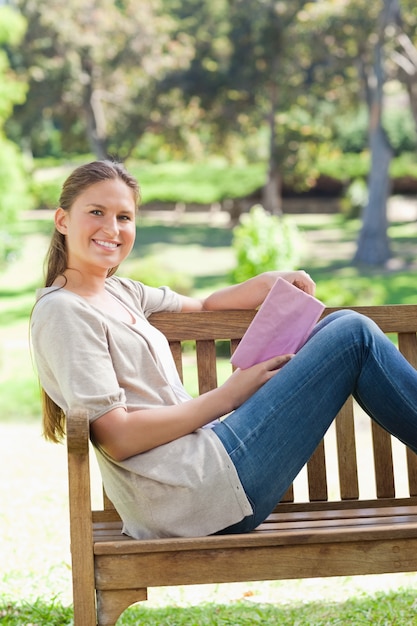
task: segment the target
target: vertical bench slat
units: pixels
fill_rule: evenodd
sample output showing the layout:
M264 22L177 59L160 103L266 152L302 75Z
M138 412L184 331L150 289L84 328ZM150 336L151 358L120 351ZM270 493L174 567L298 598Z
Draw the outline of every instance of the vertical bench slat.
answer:
M415 368L417 368L417 340L416 333L398 333L398 346L401 352L413 366Z
M415 368L417 368L417 338L415 333L398 333L398 347L402 353ZM411 497L417 495L417 456L413 451L408 448L406 448L409 491Z
M231 351L231 355L233 355L233 354L240 342L240 339L231 339L230 344Z
M197 367L198 373L199 393L201 394L211 390L217 387L216 351L215 341L211 340L197 340L196 345Z
M181 380L183 383L183 371L182 352L181 341L170 341L169 343L172 355L174 359L177 370Z
M395 488L393 467L392 444L390 434L381 428L376 422L371 421L372 434L374 458L374 462L376 489L377 498L389 498L395 496Z
M317 447L314 453L307 464L308 487L309 497L310 501L326 501L328 497L327 479L325 457L324 440L322 440Z
M340 411L336 419L336 434L339 478L340 494L341 500L358 499L359 495L357 460L355 436L353 400L351 396L346 402Z
M285 502L287 503L294 502L294 489L293 485L290 485L290 486L285 494L281 500L281 502Z

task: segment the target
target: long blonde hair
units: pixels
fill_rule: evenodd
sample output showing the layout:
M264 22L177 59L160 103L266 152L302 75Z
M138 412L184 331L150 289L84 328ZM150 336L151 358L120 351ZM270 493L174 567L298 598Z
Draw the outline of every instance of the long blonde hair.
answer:
M63 184L59 201L59 206L66 211L70 211L74 202L81 193L94 184L107 180L120 179L132 190L136 206L140 204L140 189L137 181L125 168L121 163L105 160L103 161L96 161L80 166L73 171ZM65 236L55 228L45 260L45 287L51 287L58 276L63 275L68 266L68 256ZM43 434L46 439L56 443L61 442L65 434L65 415L63 411L48 395L42 387L41 391L43 423ZM108 276L113 275L119 268L115 267L108 270Z

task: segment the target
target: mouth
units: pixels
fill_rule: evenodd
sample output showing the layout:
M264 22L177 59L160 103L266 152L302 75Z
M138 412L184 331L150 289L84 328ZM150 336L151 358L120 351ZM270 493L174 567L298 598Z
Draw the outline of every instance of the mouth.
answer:
M113 242L103 241L104 240L99 240L93 239L94 243L99 246L105 248L109 250L113 250L119 247L121 244Z

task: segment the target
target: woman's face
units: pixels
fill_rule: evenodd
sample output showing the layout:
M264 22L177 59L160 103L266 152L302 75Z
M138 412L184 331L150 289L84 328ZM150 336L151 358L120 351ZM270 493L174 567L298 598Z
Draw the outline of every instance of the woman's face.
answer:
M78 196L69 211L58 208L55 215L55 224L58 231L65 235L68 254L68 267L95 274L101 274L118 265L128 256L134 244L136 231L135 221L136 215L136 206L133 192L121 179L112 179L93 184Z

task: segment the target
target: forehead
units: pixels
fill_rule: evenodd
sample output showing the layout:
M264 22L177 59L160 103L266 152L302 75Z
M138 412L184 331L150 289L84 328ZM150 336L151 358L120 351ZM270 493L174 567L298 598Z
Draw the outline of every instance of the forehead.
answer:
M132 189L123 181L117 178L98 182L91 185L81 192L77 197L74 204L85 206L92 204L98 204L104 207L129 209L135 211L136 208L135 195Z

